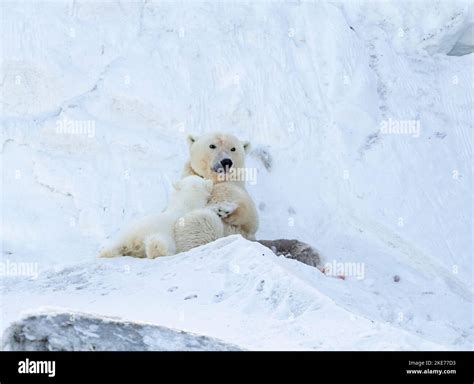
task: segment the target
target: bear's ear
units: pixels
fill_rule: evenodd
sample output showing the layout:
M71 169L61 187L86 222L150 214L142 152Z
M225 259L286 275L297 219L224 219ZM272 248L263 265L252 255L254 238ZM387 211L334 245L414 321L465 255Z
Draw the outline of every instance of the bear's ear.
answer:
M176 182L172 182L173 189L176 191L179 191L181 189L181 185L180 181L174 181Z
M197 140L197 136L193 135L188 135L187 138L188 145L190 146Z
M246 154L248 154L251 148L251 145L249 141L244 141L243 143L242 141L243 147L244 149Z

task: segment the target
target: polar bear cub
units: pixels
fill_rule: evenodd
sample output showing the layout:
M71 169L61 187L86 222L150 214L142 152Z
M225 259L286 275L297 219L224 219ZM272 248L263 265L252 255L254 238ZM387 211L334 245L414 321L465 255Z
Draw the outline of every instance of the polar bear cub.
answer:
M186 214L194 210L204 208L210 199L213 187L213 182L198 176L188 176L173 184L174 190L171 196L168 206L162 213L154 215L150 215L136 222L120 234L117 240L100 252L99 257L108 258L106 257L127 256L155 258L161 256L172 255L176 253L176 245L174 237L174 232L175 224Z

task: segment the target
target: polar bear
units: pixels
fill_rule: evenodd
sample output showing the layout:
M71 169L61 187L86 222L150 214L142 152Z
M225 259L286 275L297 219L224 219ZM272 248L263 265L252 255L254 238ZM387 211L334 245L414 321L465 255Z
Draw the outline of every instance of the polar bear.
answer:
M187 213L206 206L209 201L213 187L213 181L196 176L188 176L173 184L174 190L169 202L168 206L162 213L154 215L150 215L138 221L133 224L121 234L117 240L100 252L99 257L129 256L155 258L161 256L176 254L176 246L174 236L174 227L176 222ZM208 207L208 216L214 215L214 225L217 229L221 219L217 214Z
M195 210L184 215L183 220L175 225L175 239L178 252L183 252L200 245L213 241L220 237L235 234L241 234L245 239L254 240L258 227L258 214L254 203L245 187L245 158L250 149L250 143L246 141L241 141L233 135L216 132L197 137L192 135L188 136L189 158L184 168L183 177L194 175L213 181L214 185L208 208ZM216 220L216 211L221 220Z

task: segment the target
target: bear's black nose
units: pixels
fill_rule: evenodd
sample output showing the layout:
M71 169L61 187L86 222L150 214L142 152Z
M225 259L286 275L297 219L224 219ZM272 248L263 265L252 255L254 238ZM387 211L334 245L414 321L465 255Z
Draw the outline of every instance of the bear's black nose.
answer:
M232 160L228 158L221 160L221 164L224 169L227 170L231 168L233 164Z

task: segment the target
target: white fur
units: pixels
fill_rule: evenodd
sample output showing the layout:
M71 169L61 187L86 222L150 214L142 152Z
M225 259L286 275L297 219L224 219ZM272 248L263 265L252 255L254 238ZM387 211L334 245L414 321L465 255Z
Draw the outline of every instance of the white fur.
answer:
M234 167L239 168L245 167L245 158L250 148L250 143L241 141L232 135L215 132L198 137L189 136L188 140L190 151L189 159L184 167L183 176L198 175L214 182L214 186L209 204L205 209L199 209L186 214L180 224L175 226L175 239L178 252L183 252L200 245L206 244L219 238L233 234L239 234L250 240L254 240L258 227L258 213L251 197L246 190L244 180L230 181L222 181L218 173L213 171L214 167L223 157L231 159Z
M180 220L175 225L175 236L176 246L179 252L184 252L201 245L206 244L224 236L224 224L214 209L206 208L198 209L188 213Z
M201 178L197 176L188 176L179 181L174 184L174 192L171 197L168 206L164 212L154 215L150 215L136 222L123 232L121 234L117 240L100 252L99 257L129 256L154 258L159 256L172 255L176 253L176 246L174 236L174 228L179 219L187 214L187 213L205 206L210 198L213 185L212 181Z

